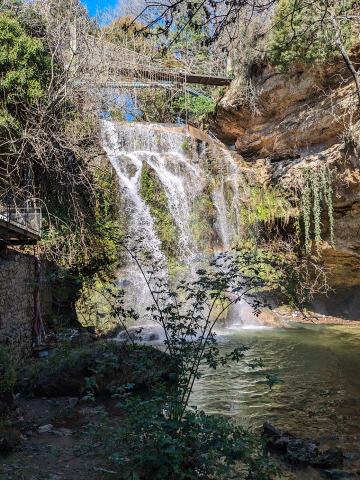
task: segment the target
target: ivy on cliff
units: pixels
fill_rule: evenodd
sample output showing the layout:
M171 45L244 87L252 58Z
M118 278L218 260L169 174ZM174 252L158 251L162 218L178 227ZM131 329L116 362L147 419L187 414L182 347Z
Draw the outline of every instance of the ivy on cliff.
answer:
M271 227L275 220L280 220L284 223L288 223L291 213L295 213L293 208L287 199L284 192L277 186L273 187L264 185L262 186L248 186L245 193L241 210L241 224L251 228L258 222L264 223L267 227Z
M322 249L322 239L321 235L323 226L322 219L322 215L324 207L328 210L330 241L333 248L335 248L334 233L334 224L332 198L333 192L332 182L333 178L333 172L325 168L319 171L308 169L304 169L303 173L304 177L304 184L302 187L302 193L301 197L303 217L305 230L305 249L308 254L310 252L311 238L311 228L313 225L313 235L315 242L317 255L321 257Z
M120 261L117 245L122 233L121 218L118 207L119 201L119 194L116 178L111 174L110 169L107 167L102 169L96 168L92 169L91 174L93 186L96 194L90 198L86 188L78 189L79 201L79 210L83 216L81 225L74 224L69 217L69 212L67 203L49 202L43 218L43 229L42 244L49 259L57 268L88 272L111 268Z

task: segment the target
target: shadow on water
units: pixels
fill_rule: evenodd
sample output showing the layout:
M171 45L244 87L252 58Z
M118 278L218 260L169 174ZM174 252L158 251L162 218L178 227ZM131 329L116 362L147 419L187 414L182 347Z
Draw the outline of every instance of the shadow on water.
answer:
M313 308L311 308L314 312L326 315L331 315L331 316L344 318L350 320L360 320L360 285L349 287L345 289L337 289L337 291L330 293L328 297L322 296L313 300Z

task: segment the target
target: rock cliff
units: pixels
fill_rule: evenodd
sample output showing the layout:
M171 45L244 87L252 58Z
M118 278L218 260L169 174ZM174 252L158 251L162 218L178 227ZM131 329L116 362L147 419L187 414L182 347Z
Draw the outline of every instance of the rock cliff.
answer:
M332 284L338 291L345 287L358 289L360 284L360 154L358 101L352 77L341 61L303 71L298 71L289 76L277 74L270 64L261 64L252 80L256 92L251 101L244 93L239 80L235 80L219 103L216 115L212 120L211 129L225 143L233 145L253 171L258 173L270 183L282 185L288 192L297 187L299 175L306 168L318 168L327 165L333 172L333 194L335 250L330 246L329 224L325 217L322 219L323 257L324 264L332 268ZM351 50L352 60L360 60L360 44Z

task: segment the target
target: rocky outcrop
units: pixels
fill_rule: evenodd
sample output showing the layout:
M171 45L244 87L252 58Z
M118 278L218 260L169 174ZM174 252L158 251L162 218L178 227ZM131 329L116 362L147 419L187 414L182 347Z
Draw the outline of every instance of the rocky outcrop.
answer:
M344 127L349 121L349 116L358 102L351 75L341 60L321 67L314 67L306 71L298 71L290 76L277 74L271 65L263 64L257 71L257 76L251 79L257 93L250 102L240 85L241 79L235 80L221 101L211 127L212 131L227 143L235 144L238 152L245 157L254 159L268 157L274 159L294 157L320 151L338 142L344 131ZM356 44L351 53L352 57L356 62L360 57L360 44Z
M299 189L298 179L304 169L316 169L326 164L334 173L334 194L333 198L335 249L331 248L330 231L330 226L326 211L324 211L322 219L322 259L327 267L331 268L331 284L336 289L355 286L360 284L360 157L354 149L348 149L344 143L338 143L317 153L302 155L297 159L289 159L273 162L268 159L261 159L254 162L253 169L259 171L259 175L267 178L269 182L280 184L285 190L290 191L294 189Z
M277 74L271 65L264 65L257 76L251 80L256 87L255 105L251 105L236 80L221 101L211 126L212 131L227 144L235 145L236 151L241 154L250 169L257 174L260 183L279 184L292 195L301 193L299 178L305 168L318 169L327 166L333 171L334 194L333 198L334 218L335 250L331 247L329 222L325 211L322 219L323 261L332 271L331 284L336 289L360 286L360 129L356 122L358 111L358 102L352 78L341 61L314 68L307 71L299 71L289 77ZM360 59L360 43L351 50L352 60Z
M309 464L314 468L324 469L326 473L330 469L334 469L345 474L342 470L344 462L344 452L338 447L331 448L323 452L318 450L319 442L308 438L300 438L295 436L289 432L284 432L267 422L263 424L262 436L266 439L266 448L269 453L276 456L280 456L292 465L299 467L305 467Z

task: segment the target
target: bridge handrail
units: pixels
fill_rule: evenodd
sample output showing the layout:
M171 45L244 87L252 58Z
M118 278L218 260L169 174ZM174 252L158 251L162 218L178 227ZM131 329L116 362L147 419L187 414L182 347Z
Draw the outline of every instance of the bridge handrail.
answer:
M38 235L41 236L42 220L42 214L41 207L35 206L31 206L32 200L33 199L27 198L26 193L20 191L15 196L9 184L4 187L0 187L0 220L5 221L10 229L12 224L26 231L29 231Z
M94 44L99 43L103 46L112 48L121 52L121 62L129 63L133 66L135 65L156 71L160 71L166 74L181 75L187 74L189 75L193 74L198 75L214 75L214 69L208 69L200 68L197 72L195 67L187 69L184 65L179 65L179 67L174 67L161 60L154 58L142 53L136 52L125 47L115 44L104 38L98 38L89 34L87 36ZM219 70L215 73L219 76ZM205 73L203 70L209 70Z

